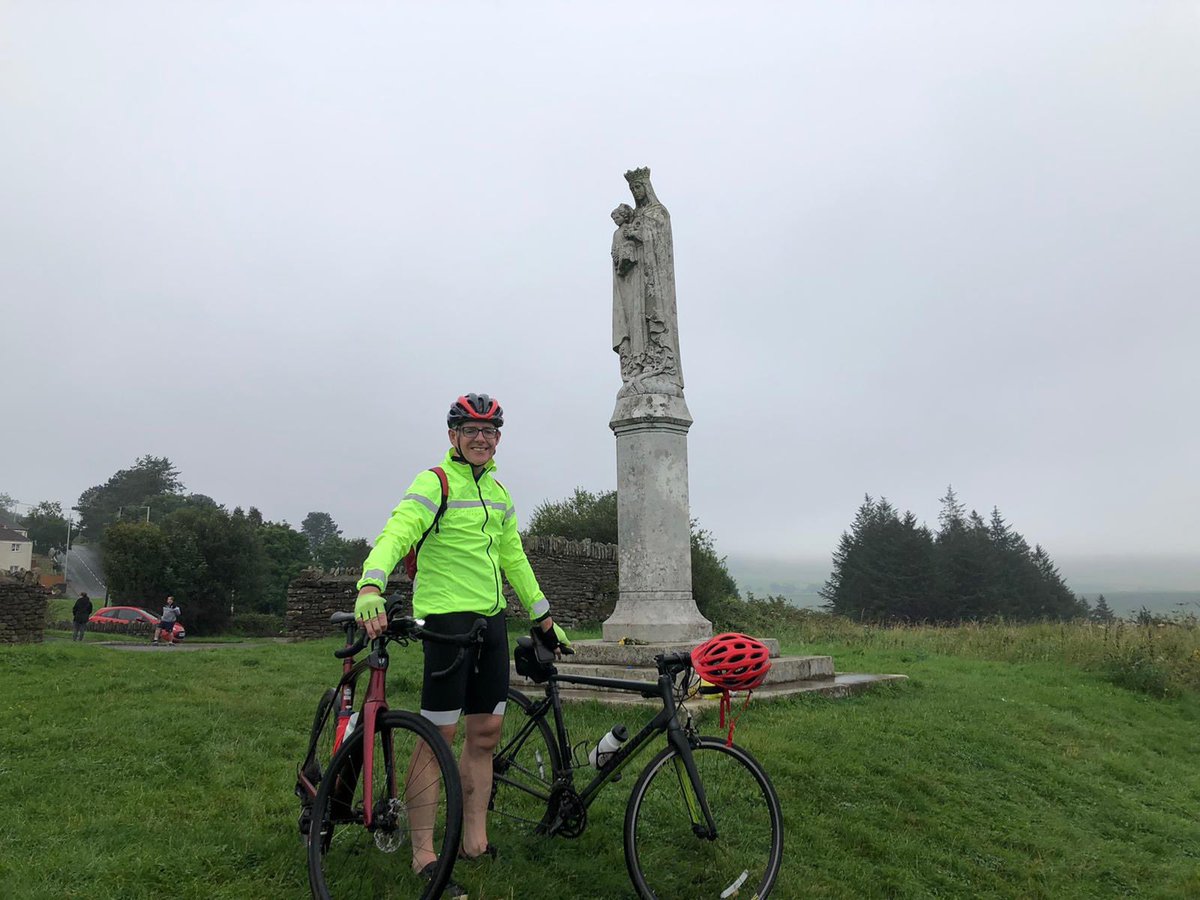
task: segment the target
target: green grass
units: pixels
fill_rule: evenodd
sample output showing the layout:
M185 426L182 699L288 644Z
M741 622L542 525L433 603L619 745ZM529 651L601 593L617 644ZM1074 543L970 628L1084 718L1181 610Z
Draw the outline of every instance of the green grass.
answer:
M738 725L736 740L761 759L776 783L786 816L785 864L775 897L1192 897L1200 895L1200 696L1186 688L1165 700L1113 684L1105 670L1063 653L1047 626L971 631L911 629L889 632L826 622L782 633L790 652L832 652L840 670L904 672L910 681L842 702L808 698L751 706ZM306 897L304 854L295 829L294 773L317 696L336 671L332 641L293 645L266 643L226 650L173 653L131 653L64 641L0 649L0 897ZM527 838L494 826L501 861L455 868L475 898L631 897L621 846L622 812L637 766L590 809L588 830L578 841ZM633 726L639 714L589 705L568 707L574 740L595 740L617 721ZM416 704L419 652L395 652L389 677L393 706Z

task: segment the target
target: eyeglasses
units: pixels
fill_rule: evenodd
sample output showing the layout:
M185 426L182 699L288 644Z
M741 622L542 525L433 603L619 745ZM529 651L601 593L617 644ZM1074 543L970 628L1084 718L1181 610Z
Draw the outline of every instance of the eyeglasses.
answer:
M471 439L481 434L488 440L492 440L497 439L500 433L499 429L489 426L480 427L467 425L469 426L461 426L458 430L461 435L469 439Z

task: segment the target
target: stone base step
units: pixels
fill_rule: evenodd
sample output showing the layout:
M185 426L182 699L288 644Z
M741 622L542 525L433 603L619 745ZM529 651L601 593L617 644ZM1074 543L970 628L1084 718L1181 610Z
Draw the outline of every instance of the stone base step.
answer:
M791 656L774 658L765 685L779 684L812 679L831 678L834 674L834 664L831 656ZM575 654L555 664L560 674L590 677L611 678L655 682L658 672L653 666L586 663L578 661ZM510 664L510 679L515 686L532 683L516 673L515 664ZM606 688L580 687L584 690L611 690Z
M804 694L839 699L865 692L875 685L907 680L907 676L899 674L840 673L830 678L790 682L756 689L751 696L750 704ZM614 706L635 705L647 707L661 707L660 700L644 698L637 694L563 687L559 692L563 700L571 702L596 702ZM707 698L696 698L687 702L687 708L697 717L719 712L719 701ZM542 686L530 683L524 686L515 682L513 686L534 698L542 694ZM745 695L733 694L733 705L739 709Z

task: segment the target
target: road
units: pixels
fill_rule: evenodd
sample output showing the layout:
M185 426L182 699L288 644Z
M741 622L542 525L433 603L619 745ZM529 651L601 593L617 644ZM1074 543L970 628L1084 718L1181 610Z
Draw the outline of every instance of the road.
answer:
M65 592L67 596L76 596L82 591L86 591L94 601L103 601L106 591L99 549L89 545L76 544L71 547L66 569L67 583Z

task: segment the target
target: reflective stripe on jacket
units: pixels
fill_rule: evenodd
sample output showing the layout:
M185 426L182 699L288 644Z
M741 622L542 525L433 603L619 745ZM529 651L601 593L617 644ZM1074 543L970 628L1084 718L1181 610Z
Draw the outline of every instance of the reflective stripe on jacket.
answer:
M445 512L423 543L418 556L418 572L413 595L414 616L451 612L472 612L491 616L506 609L502 590L502 576L506 577L532 618L544 616L550 609L524 552L511 495L493 478L494 462L490 460L476 481L471 467L449 450L442 463L449 487ZM358 587L373 585L386 592L386 578L431 525L443 498L438 474L427 470L418 475L394 510L366 560Z

